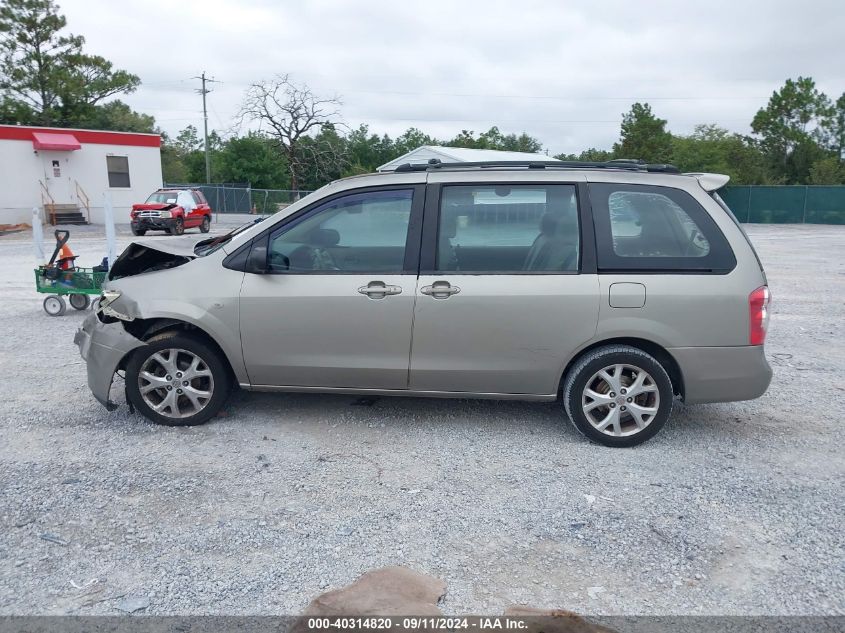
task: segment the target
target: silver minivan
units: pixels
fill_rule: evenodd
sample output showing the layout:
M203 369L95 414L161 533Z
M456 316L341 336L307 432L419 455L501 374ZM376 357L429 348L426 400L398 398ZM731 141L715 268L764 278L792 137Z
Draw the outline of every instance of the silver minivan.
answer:
M127 401L152 421L170 426L205 423L220 410L234 385L246 390L561 401L566 414L587 438L610 447L632 446L653 437L668 420L676 397L688 403L747 400L764 394L772 376L763 351L770 297L763 268L741 226L715 192L729 177L715 174L681 174L672 166L619 161L589 163L531 162L404 165L393 172L352 177L331 183L266 220L208 240L137 240L113 264L97 312L87 318L75 339L88 366L88 383L95 397L109 409L113 374L123 369Z

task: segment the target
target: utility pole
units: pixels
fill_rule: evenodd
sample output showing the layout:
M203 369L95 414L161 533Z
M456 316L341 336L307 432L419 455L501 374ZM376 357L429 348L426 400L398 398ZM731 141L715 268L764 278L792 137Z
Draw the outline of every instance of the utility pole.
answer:
M194 78L202 80L202 88L195 91L202 95L203 107L204 131L204 141L206 176L206 183L211 183L210 155L208 133L208 120L206 102L206 96L211 90L206 88L206 83L217 83L215 80L206 78L205 70L202 75Z

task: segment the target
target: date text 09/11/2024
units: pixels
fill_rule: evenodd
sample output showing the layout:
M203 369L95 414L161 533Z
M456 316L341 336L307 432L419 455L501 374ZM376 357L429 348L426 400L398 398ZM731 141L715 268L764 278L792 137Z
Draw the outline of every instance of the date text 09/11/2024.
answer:
M472 629L485 630L520 630L528 628L525 619L508 617L406 617L401 620L401 629L412 631L421 630L468 630ZM383 630L400 628L398 622L389 617L346 617L344 618L309 618L307 622L307 630L341 629L352 630Z

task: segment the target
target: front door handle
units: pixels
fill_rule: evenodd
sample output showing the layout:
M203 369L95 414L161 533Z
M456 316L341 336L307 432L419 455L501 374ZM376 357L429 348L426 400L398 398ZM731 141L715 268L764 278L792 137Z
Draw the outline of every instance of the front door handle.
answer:
M431 285L425 286L420 289L420 293L431 296L436 299L446 299L455 294L460 293L460 288L456 286L452 286L448 281L436 281Z
M367 296L372 299L382 299L389 295L396 295L401 294L402 290L401 286L391 285L387 285L380 281L373 281L365 286L358 287L358 292Z

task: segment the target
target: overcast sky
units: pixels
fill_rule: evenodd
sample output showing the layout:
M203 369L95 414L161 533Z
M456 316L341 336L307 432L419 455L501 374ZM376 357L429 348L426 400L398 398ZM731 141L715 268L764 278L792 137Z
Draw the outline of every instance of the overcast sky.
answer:
M540 139L551 153L578 152L588 147L609 148L618 137L621 115L635 100L648 101L673 133L689 133L696 123L714 123L746 134L754 114L787 77L812 76L822 90L835 99L845 91L845 9L841 0L664 2L637 1L425 0L317 0L311 1L225 0L58 0L71 31L85 36L89 50L140 76L143 83L138 92L125 98L133 108L154 115L160 127L173 135L188 124L203 125L197 76L204 70L220 82L209 96L209 127L228 133L234 130L237 111L248 83L287 72L319 94L341 96L343 121L352 127L366 122L372 131L397 135L412 125L440 138L450 138L463 129L482 131L495 124L504 132L526 132Z

